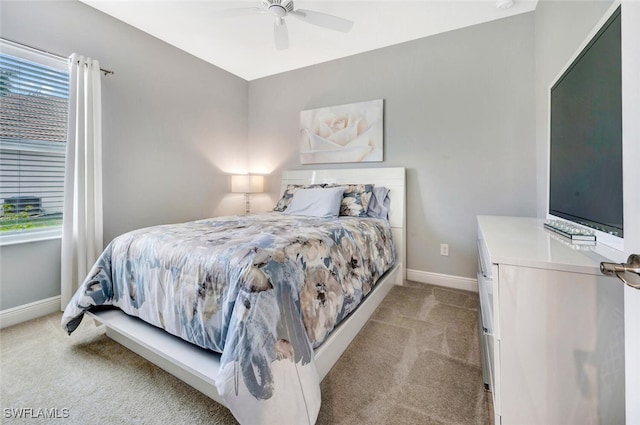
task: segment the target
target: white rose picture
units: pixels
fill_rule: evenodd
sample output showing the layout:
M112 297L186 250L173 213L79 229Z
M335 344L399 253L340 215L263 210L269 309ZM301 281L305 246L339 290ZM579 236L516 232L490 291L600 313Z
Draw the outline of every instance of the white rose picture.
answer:
M301 111L300 140L300 159L302 164L383 161L383 99L370 101Z

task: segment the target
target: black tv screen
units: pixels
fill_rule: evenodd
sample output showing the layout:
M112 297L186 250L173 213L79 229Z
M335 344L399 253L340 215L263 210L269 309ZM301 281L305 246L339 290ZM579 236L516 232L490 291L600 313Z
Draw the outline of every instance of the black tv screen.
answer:
M551 88L550 161L549 213L622 238L623 233L622 119L621 50L621 23L619 7Z

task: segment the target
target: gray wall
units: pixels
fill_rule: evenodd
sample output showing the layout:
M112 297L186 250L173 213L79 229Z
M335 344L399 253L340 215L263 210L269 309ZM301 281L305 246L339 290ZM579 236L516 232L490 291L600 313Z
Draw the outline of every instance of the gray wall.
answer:
M241 212L243 207L241 200L229 196L226 172L247 170L246 138L248 123L247 97L248 82L200 60L77 1L2 1L0 5L0 36L66 56L74 52L99 59L102 67L115 71L115 75L103 77L103 122L104 222L105 244L117 235L132 229L155 224L185 221L220 214ZM1 269L0 310L60 294L60 244L48 241L0 247Z
M61 263L60 259L61 245L60 239L56 239L37 242L12 245L0 247L0 310L3 310L60 295L61 290L60 286Z
M249 82L249 148L252 171L269 171L274 173L271 190L273 199L277 198L276 182L282 169L313 167L300 165L298 154L299 114L301 110L380 98L384 98L384 124L385 160L381 163L370 163L365 166L403 166L407 168L407 261L409 269L466 277L476 277L476 214L487 214L536 216L536 196L534 14L528 13L402 44ZM439 255L439 243L448 243L450 255L445 257ZM321 164L318 168L332 168Z

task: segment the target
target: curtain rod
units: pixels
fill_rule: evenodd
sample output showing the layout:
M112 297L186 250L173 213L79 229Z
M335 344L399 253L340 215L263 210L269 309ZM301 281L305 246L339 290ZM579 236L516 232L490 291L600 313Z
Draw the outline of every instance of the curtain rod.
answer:
M0 39L14 44L34 50L43 53L62 59L68 59L68 57L42 49L23 43L8 39L5 37L0 37ZM115 74L115 72L107 69L100 68L100 71L105 75Z

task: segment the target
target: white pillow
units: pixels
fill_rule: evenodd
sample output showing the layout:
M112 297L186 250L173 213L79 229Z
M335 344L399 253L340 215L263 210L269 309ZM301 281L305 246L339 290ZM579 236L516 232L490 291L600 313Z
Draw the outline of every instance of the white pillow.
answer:
M338 217L345 187L336 187L334 188L318 188L300 189L295 192L291 201L284 214L293 215L300 215L318 217Z

